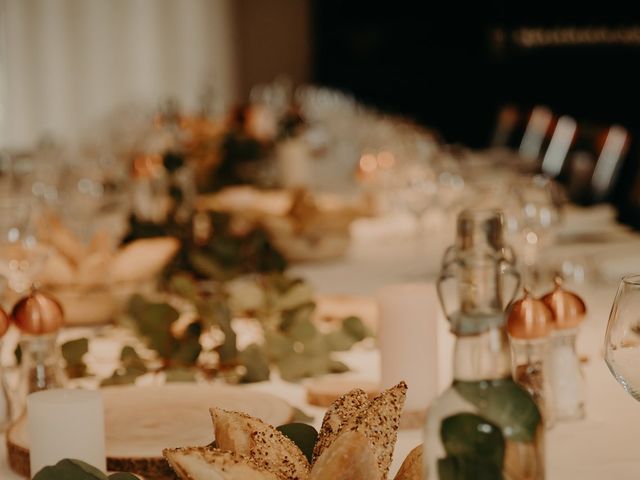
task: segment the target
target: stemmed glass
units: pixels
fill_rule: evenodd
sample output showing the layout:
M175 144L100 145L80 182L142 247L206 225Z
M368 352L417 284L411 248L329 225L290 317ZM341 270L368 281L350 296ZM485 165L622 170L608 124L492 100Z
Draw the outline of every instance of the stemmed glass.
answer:
M541 274L539 263L541 250L553 244L555 240L555 232L560 220L560 213L553 191L554 186L550 180L541 176L534 176L515 183L513 190L519 211L515 220L519 232L522 238L522 249L520 253L523 273L523 283L534 290L540 280Z
M640 401L640 370L637 363L640 359L640 275L630 275L622 278L613 304L608 323L605 339L605 362L616 379L633 398Z
M48 251L45 247L38 245L30 231L32 212L32 199L28 195L0 196L0 274L6 278L10 290L14 293L20 295L29 290L35 277L43 267L48 256Z

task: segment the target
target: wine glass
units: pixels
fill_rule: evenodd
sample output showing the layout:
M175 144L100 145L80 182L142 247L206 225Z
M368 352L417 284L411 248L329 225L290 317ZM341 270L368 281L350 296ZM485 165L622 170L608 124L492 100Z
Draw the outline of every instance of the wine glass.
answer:
M524 284L534 289L540 281L542 273L539 268L540 252L554 243L556 230L560 220L560 211L555 199L552 181L542 176L525 177L513 185L513 193L517 202L518 212L515 222L522 239L522 249L520 253L524 280Z
M32 200L30 196L18 195L0 197L0 274L6 278L10 290L19 295L27 292L31 287L34 279L44 266L49 253L45 247L38 245L35 238L31 233Z
M609 318L605 339L605 361L611 372L616 379L633 398L640 401L640 370L637 363L640 359L640 275L631 275L623 277L617 291Z

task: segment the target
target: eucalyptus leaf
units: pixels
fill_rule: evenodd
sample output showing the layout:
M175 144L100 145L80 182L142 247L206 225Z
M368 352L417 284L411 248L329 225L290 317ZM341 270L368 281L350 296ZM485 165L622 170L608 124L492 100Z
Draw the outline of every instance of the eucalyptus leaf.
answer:
M318 438L318 433L315 428L305 423L291 423L279 426L276 428L296 444L311 464L313 458L313 451Z
M293 321L290 327L287 331L288 335L295 341L305 342L313 339L318 335L318 330L308 317L297 316Z
M342 329L338 330L334 330L326 334L325 335L325 340L327 344L329 349L333 351L346 351L352 348L352 347L356 341L353 336L346 332Z
M296 381L309 376L309 369L307 368L305 356L297 353L294 353L290 355L282 358L276 362L281 378L286 381Z
M64 459L59 461L56 465L45 467L33 476L33 480L108 480L108 476L96 468L81 461L72 459Z
M470 413L461 413L447 417L441 422L440 433L443 446L448 456L470 458L493 464L501 471L504 462L505 448L505 439L499 426L478 415Z
M314 290L308 282L297 281L294 283L278 298L276 308L279 310L289 310L298 308L303 305L308 304L313 302Z
M329 371L332 373L344 373L350 370L348 366L342 362L336 360L330 359L329 366Z
M194 322L187 327L182 337L179 341L171 357L172 364L191 366L195 364L202 350L202 347L200 343L200 336L202 332L202 325L198 322Z
M148 369L143 359L141 358L133 347L127 345L122 348L120 356L120 361L123 367L126 371L131 373L136 372L140 375L146 373Z
M130 473L118 472L119 473L114 473L108 476L109 480L138 480L140 479L136 476Z
M505 480L502 471L493 464L489 462L485 462L479 459L473 458L455 456L455 457L448 456L438 460L437 466L438 470L438 480Z
M454 382L453 387L463 398L471 403L478 409L478 413L492 423L499 425L507 438L515 441L526 442L532 441L542 420L539 409L530 395L510 378L489 381L471 382L458 381Z
M61 352L64 359L68 364L75 365L81 363L85 354L88 352L88 338L79 338L63 343L61 347Z
M238 359L240 364L245 367L246 371L241 380L243 382L257 382L269 380L270 374L270 368L268 356L264 348L256 344L251 344L239 353Z
M110 377L106 378L101 381L101 386L127 385L134 384L137 378L144 374L137 371L123 370L115 370Z
M359 317L351 316L344 319L342 323L342 327L343 331L347 333L357 341L360 341L371 335L370 334L369 330Z
M271 360L277 360L285 357L293 353L294 353L293 340L283 334L276 332L267 331L265 334L265 345L269 356Z
M191 369L179 368L172 368L164 371L166 380L166 382L170 383L179 382L196 382L196 375L195 371Z
M177 274L172 276L169 282L169 286L172 291L186 299L192 301L196 301L198 298L198 288L196 283L189 275L185 274Z

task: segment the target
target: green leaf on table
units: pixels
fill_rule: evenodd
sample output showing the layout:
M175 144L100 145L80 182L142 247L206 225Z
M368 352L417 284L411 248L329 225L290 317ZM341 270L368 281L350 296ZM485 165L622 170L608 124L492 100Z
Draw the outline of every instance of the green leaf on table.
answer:
M84 356L88 351L88 338L79 338L63 343L61 347L62 355L67 364L76 364L81 363Z
M359 317L353 316L349 316L343 320L342 325L343 331L347 333L357 341L360 341L372 335L369 330Z
M447 457L439 459L437 464L439 480L504 480L502 471L492 463L473 458L463 457L453 457L447 456Z
M296 444L311 464L313 458L313 450L318 438L318 433L314 427L305 423L291 423L279 426L278 425L277 429Z
M542 420L539 409L531 396L511 379L501 379L492 381L470 382L458 381L454 382L453 387L463 398L471 403L477 408L480 415L500 427L508 439L523 442L531 442L535 436L536 431Z
M245 367L245 372L241 380L243 382L247 383L265 381L270 379L270 367L269 360L264 348L254 343L248 346L238 354L238 360L240 364Z
M171 360L174 364L190 366L195 364L202 350L202 347L200 343L200 336L202 332L202 325L198 322L194 322L187 327L182 337L180 338L175 350L171 356Z
M316 307L315 303L311 302L307 302L293 309L289 309L282 312L281 318L280 329L285 332L289 332L290 329L299 322L310 321L313 313Z
M327 342L328 348L332 351L349 351L356 342L353 336L346 332L342 329L337 329L325 334L325 341Z
M185 274L177 274L172 276L169 282L169 287L171 291L190 301L196 301L198 298L198 287L192 276Z
M88 368L86 364L83 360L84 355L88 352L88 338L79 338L64 343L61 347L61 352L66 364L66 372L69 378L78 378L86 376Z
M119 473L114 473L108 476L109 480L138 480L140 479L136 476L130 473L118 472Z
M330 359L329 364L329 371L332 373L344 373L350 370L348 366L344 363L340 361L332 359Z
M193 369L181 368L172 368L164 371L165 375L166 382L170 383L179 382L196 382L196 374Z
M440 427L440 434L443 446L449 457L465 457L493 464L500 470L503 464L505 452L505 439L499 426L478 415L470 413L460 413L448 417L443 420Z
M223 300L214 297L209 299L199 301L196 305L198 311L206 327L218 327L224 335L224 342L216 348L220 358L221 365L228 365L232 364L236 361L238 353L237 346L237 337L235 332L231 326L232 315L226 304Z
M134 384L137 378L144 374L137 371L132 371L124 369L116 369L111 376L106 378L101 381L101 386L129 385Z
M120 361L122 366L126 371L131 372L138 372L141 374L147 373L148 369L144 361L138 354L136 350L131 346L126 345L122 348L120 356Z
M312 303L313 301L314 292L312 286L307 282L296 280L285 292L278 297L276 307L279 310L289 310L296 309L306 304Z
M162 358L169 358L176 348L178 342L173 335L171 329L172 324L178 319L179 313L175 308L166 303L156 303L148 302L139 295L134 295L129 303L129 312L135 320L137 330L146 340L150 349L156 350Z
M73 459L63 459L53 466L46 467L39 471L33 478L33 480L108 480L108 476L96 468L81 461Z
M285 357L293 353L294 351L294 342L288 337L283 334L278 332L266 331L265 334L265 344L269 358L275 361Z

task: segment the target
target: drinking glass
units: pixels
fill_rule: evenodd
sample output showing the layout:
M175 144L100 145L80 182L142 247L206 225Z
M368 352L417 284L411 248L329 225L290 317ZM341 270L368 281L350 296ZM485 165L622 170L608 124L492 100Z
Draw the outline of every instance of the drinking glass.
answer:
M637 368L640 361L640 275L631 275L623 277L617 291L609 318L605 339L605 361L611 372L616 379L633 398L640 401L640 369Z
M0 275L4 276L7 280L10 290L19 295L23 294L31 288L33 280L43 267L48 255L48 251L45 247L38 245L35 238L31 233L32 200L30 196L16 195L0 197Z

